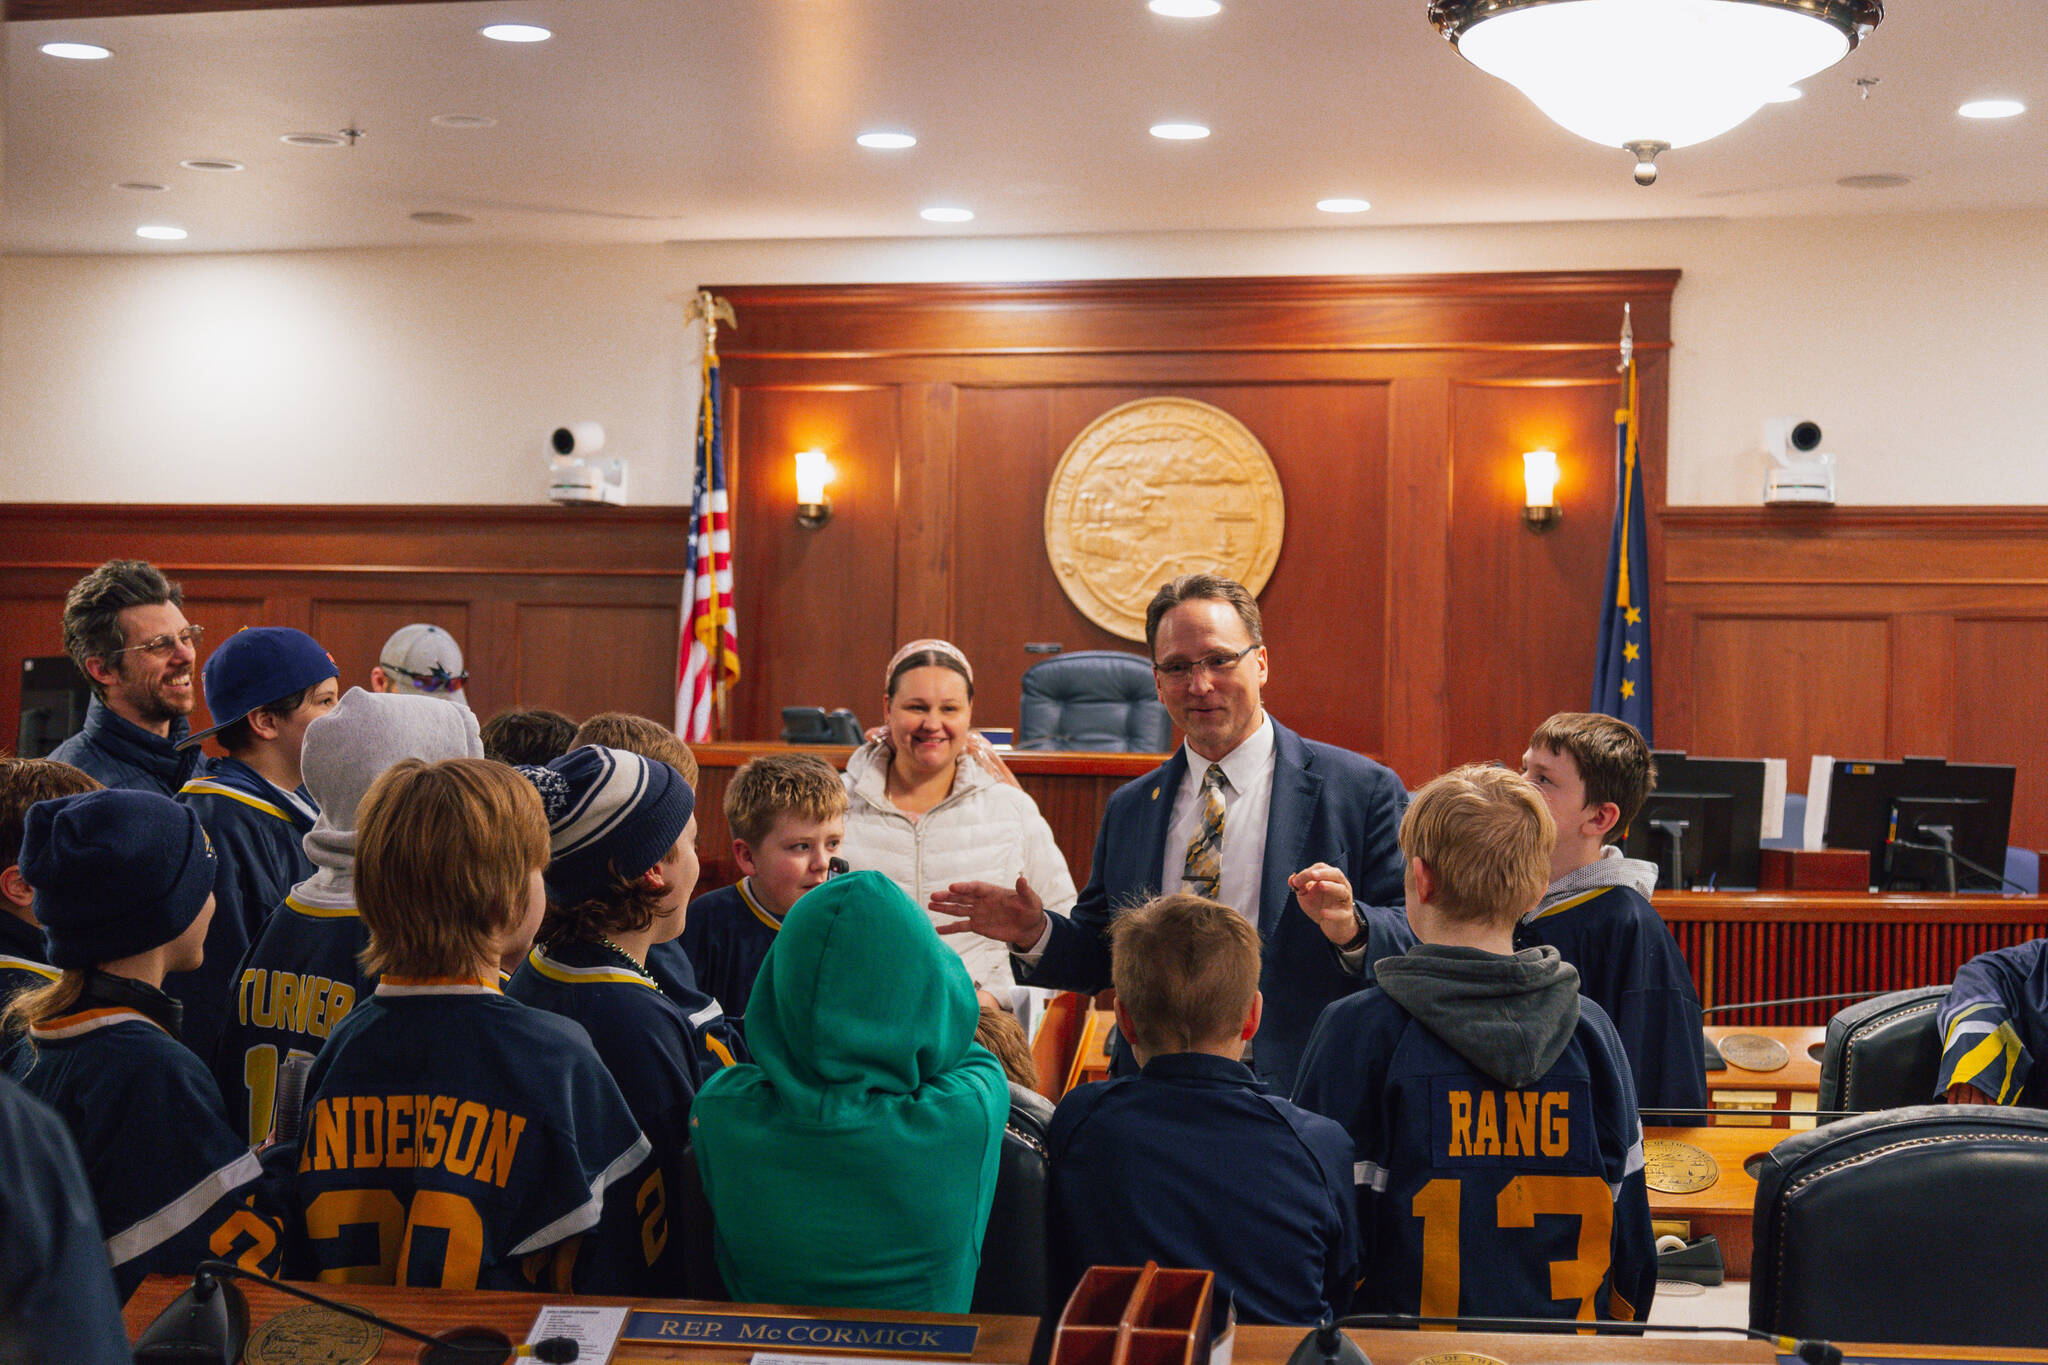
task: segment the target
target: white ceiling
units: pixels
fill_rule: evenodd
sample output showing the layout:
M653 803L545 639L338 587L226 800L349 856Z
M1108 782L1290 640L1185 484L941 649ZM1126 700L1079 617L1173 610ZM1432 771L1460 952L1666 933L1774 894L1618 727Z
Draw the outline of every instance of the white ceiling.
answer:
M1730 135L1664 156L1659 185L1635 187L1627 154L1583 142L1548 122L1520 94L1465 63L1425 20L1426 0L1230 0L1214 20L1169 21L1128 0L483 0L467 2L7 24L5 249L24 252L227 251L419 244L1050 234L2048 207L2048 4L2040 0L1894 0L1877 32L1842 64L1807 81L1805 100L1767 108ZM2026 99L2030 114L1992 124L1957 117L1962 100L1996 94ZM544 23L556 38L528 47L484 41L476 28L502 19ZM313 151L280 143L281 134L363 128L356 147ZM875 126L905 127L921 139L909 152L865 151L852 138ZM36 50L60 36L113 48L107 62L60 62ZM1205 121L1215 134L1203 143L1164 143L1145 130L1164 118ZM921 222L919 208L943 201L973 208L974 223L942 228ZM1313 204L1334 194L1371 199L1371 213L1336 219ZM166 247L132 236L145 221L185 226L191 238ZM1838 178L1885 172L1914 178L1900 189L1843 189ZM470 215L470 226L422 227L407 216L422 209ZM488 115L497 126L459 131L428 122L434 114ZM183 158L231 158L248 169L224 174L181 169ZM154 195L112 188L135 179L169 185ZM1882 78L1865 100L1855 78Z

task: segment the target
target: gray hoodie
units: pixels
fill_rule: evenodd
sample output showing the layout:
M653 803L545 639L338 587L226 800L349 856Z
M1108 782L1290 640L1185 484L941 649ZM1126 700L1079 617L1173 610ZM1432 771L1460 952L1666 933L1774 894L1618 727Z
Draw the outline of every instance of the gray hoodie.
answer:
M1509 1088L1528 1086L1548 1072L1571 1041L1580 1017L1579 973L1550 946L1534 947L1506 956L1472 948L1422 943L1400 956L1373 964L1379 988L1478 1071Z
M1618 885L1631 887L1647 898L1655 888L1659 869L1655 863L1626 857L1620 848L1613 845L1603 845L1599 859L1562 875L1550 884L1537 907L1524 917L1524 921L1533 919L1555 904L1594 889Z
M406 757L434 761L450 758L484 756L476 715L465 706L451 706L430 695L379 694L352 687L333 709L308 725L302 751L304 784L320 807L320 815L301 843L315 874L292 889L291 897L315 909L354 909L353 880L356 809L376 777Z

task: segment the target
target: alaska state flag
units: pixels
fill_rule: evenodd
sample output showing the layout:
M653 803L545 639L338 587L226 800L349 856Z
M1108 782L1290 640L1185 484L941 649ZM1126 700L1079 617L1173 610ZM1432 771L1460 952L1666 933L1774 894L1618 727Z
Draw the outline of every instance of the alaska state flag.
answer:
M1638 458L1638 385L1633 359L1626 367L1625 406L1617 411L1617 497L1608 563L1591 710L1628 721L1653 743L1650 632L1647 610L1647 565L1645 500Z

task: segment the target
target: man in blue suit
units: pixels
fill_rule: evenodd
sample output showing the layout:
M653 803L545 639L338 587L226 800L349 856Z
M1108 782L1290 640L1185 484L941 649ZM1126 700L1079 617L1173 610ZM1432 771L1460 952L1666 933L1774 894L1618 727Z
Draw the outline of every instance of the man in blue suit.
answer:
M1090 993L1111 985L1108 925L1117 913L1165 892L1190 891L1230 905L1256 924L1264 944L1261 984L1267 1008L1249 1061L1275 1092L1289 1093L1300 1054L1324 1005L1371 982L1370 962L1404 952L1415 940L1404 919L1398 829L1407 798L1395 774L1367 758L1303 738L1269 718L1260 702L1269 667L1258 606L1241 584L1211 574L1189 574L1163 585L1147 609L1147 634L1158 694L1186 741L1167 763L1113 793L1099 828L1089 881L1068 918L1047 914L1029 884L960 883L931 898L933 912L961 916L939 932L974 932L1011 945L1019 981Z

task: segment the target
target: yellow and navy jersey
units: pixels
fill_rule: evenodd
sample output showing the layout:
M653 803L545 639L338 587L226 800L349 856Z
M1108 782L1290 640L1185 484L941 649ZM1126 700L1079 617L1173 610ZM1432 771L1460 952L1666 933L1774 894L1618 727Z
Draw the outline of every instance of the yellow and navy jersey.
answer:
M1940 1098L1952 1085L1970 1083L1996 1103L2048 1109L2048 1087L2030 1085L2033 1060L2048 1048L2048 939L2036 939L1979 955L1963 965L1935 1017L1944 1048L1934 1098Z
M45 985L57 979L60 973L44 961L45 947L41 929L0 909L0 1009L18 993Z
M291 1271L329 1283L372 1283L467 1289L542 1289L584 1293L638 1294L669 1240L666 1183L620 1091L578 1024L505 997L493 982L386 977L331 1033L309 1076L293 1197L300 1214Z
M89 990L80 1007L36 1025L9 1060L15 1079L64 1118L85 1170L123 1302L147 1273L189 1275L201 1259L224 1259L270 1275L282 1271L280 1225L257 1158L226 1123L217 1089L203 1065L156 1022L136 1009L95 1002Z
M1707 1103L1702 1043L1703 1012L1689 970L1670 931L1649 901L1632 887L1616 885L1598 888L1541 909L1517 926L1514 947L1552 946L1579 971L1582 995L1598 1004L1613 1024L1628 1058L1639 1104L1646 1109L1703 1110Z
M197 813L217 856L214 915L207 934L202 967L167 977L164 990L185 1004L183 1035L186 1044L201 1058L211 1059L228 1020L236 966L288 891L314 873L300 843L317 818L317 808L303 789L284 792L238 759L218 758L181 787L177 799Z
M231 984L231 1011L211 1063L231 1121L251 1144L261 1145L273 1127L277 1076L292 1057L314 1058L332 1031L377 982L361 965L360 954L368 943L368 932L354 907L322 907L287 896L236 967Z
M535 948L504 990L512 999L572 1019L585 1029L652 1146L672 1189L679 1188L681 1154L690 1140L688 1117L703 1074L746 1058L743 1047L736 1058L728 1038L699 1021L629 960L602 944L568 941ZM655 1269L646 1292L680 1284L682 1237L670 1238L670 1252Z
M1611 1023L1595 1003L1582 1000L1576 1029L1556 1063L1531 1085L1510 1088L1481 1073L1382 991L1374 989L1328 1006L1304 1055L1294 1098L1298 1104L1341 1122L1352 1135L1363 1264L1353 1311L1641 1320L1648 1311L1657 1273L1643 1166L1642 1136L1626 1059Z
M766 909L754 893L749 878L708 893L691 902L684 932L679 940L695 970L699 987L722 1004L728 1013L743 1017L760 967L781 926L781 920Z

